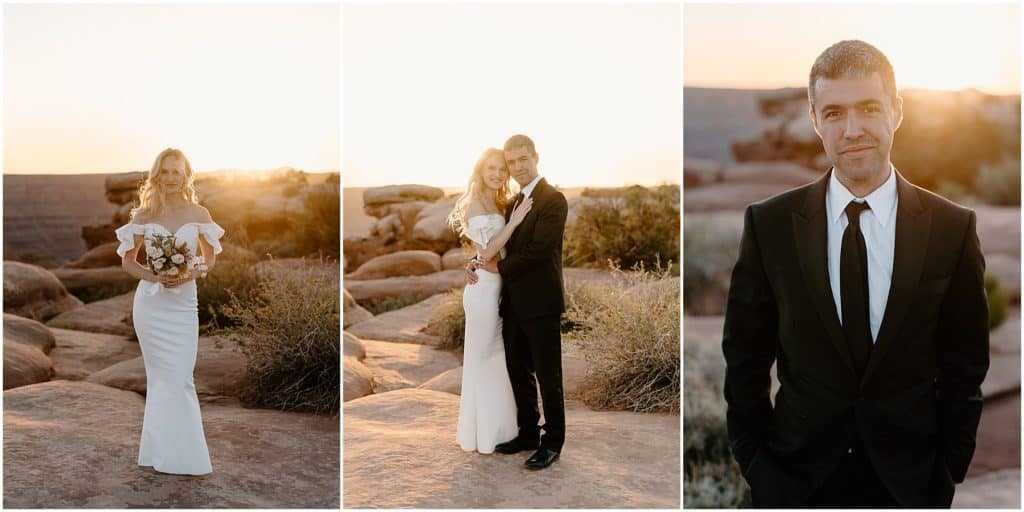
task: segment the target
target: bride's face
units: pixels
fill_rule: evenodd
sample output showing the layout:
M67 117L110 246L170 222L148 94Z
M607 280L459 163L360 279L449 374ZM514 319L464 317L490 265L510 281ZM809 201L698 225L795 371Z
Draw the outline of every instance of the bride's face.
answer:
M184 161L174 156L169 156L163 159L157 179L165 191L175 191L181 189L186 179L186 167Z
M503 156L498 154L493 154L486 160L481 174L485 185L488 189L495 191L499 190L507 182L509 175Z

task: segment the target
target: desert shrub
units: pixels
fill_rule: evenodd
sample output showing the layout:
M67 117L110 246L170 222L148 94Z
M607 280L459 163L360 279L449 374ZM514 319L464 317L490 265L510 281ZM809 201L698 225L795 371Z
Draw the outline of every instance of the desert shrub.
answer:
M137 281L132 283L127 283L101 286L75 290L70 292L85 303L89 303L114 297L133 291L138 285Z
M241 256L222 257L223 253L217 257L214 265L205 278L197 279L197 290L199 322L203 330L207 332L221 328L238 325L236 320L225 314L224 310L234 299L244 303L250 303L258 293L260 288L261 277L252 267L253 261Z
M697 315L720 314L724 312L732 270L739 253L740 233L729 233L710 221L688 221L684 234L683 279L683 290L685 309L688 313Z
M234 322L234 327L224 330L239 346L248 359L247 374L248 383L241 398L248 403L284 410L336 415L340 407L340 355L339 348L341 335L339 281L336 273L321 271L315 263L274 273L274 277L260 280L257 292L249 302L233 297L230 304L223 308L223 314Z
M1021 170L1019 156L1015 157L1004 155L1002 159L995 163L982 163L973 182L973 189L978 197L989 204L1007 206L1020 206Z
M318 253L323 257L338 260L341 245L340 226L340 203L339 186L321 185L308 190L303 198L303 203L305 207L304 214L289 220L292 226L289 232L294 240L295 250L301 255L307 255L313 253Z
M651 188L634 186L623 189L601 190L585 189L582 194L584 202L578 206L576 220L566 228L563 250L563 263L568 266L601 265L610 260L623 268L630 268L639 263L654 267L659 262L679 261L680 211L680 190L678 185L663 185Z
M404 308L418 303L430 297L430 294L413 294L411 295L403 295L395 297L382 297L357 301L359 305L366 309L375 316L384 313Z
M678 412L680 407L680 324L679 279L670 277L667 270L649 271L638 265L633 271L614 270L610 282L592 283L574 294L568 313L575 327L571 337L579 346L589 365L585 379L584 401L594 407L650 412L659 411Z
M426 333L441 337L439 348L449 350L457 350L462 348L464 344L465 316L463 305L463 289L456 289L447 293L447 297L431 316L425 329Z
M903 93L905 116L899 130L895 133L891 161L909 181L934 191L940 180L948 180L970 188L982 162L996 163L1007 153L1020 158L1020 141L1019 102L1016 106L1017 126L1003 126L986 116L985 112L992 108L1013 109L1009 106L997 107L990 99L978 100L976 91L940 92L913 90Z
M686 343L685 356L683 417L684 421L683 443L684 465L684 508L735 508L751 506L749 488L743 479L738 465L733 459L728 444L721 371L716 373L714 369L724 367L723 362L711 360L722 356L702 350L696 343Z
M989 326L990 330L998 326L1006 319L1009 299L1000 285L996 276L991 274L986 274L984 280L985 289L987 297L989 316Z

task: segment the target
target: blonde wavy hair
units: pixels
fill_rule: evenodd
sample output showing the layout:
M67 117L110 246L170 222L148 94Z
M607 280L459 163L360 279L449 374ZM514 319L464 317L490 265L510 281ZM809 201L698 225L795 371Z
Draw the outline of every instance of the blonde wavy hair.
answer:
M164 160L170 157L175 157L183 161L185 165L185 183L179 193L187 202L198 204L194 186L194 172L188 160L180 149L168 148L158 154L145 180L140 187L139 194L139 204L130 211L131 218L137 218L150 219L162 212L167 203L167 193L157 179L162 168Z
M468 228L466 208L475 200L481 204L487 204L485 197L491 191L484 182L483 171L487 160L496 154L504 160L504 154L502 150L493 147L485 149L475 164L465 192L457 201L452 211L447 218L447 225L460 236L464 236ZM500 189L494 192L494 203L498 210L496 213L504 214L505 207L510 203L513 196L510 186L511 179L507 178Z

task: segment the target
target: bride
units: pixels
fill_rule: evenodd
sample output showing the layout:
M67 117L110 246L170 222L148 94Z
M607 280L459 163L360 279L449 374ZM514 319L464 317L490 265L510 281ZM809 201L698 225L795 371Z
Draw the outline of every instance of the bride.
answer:
M459 415L457 426L456 439L463 450L488 454L494 451L496 444L515 438L518 432L515 403L506 365L502 333L502 320L497 312L502 284L500 275L480 269L477 273L479 281L464 288L463 303L465 315L464 358ZM504 246L512 233L532 207L532 199L526 199L511 215L506 226L504 212L511 200L509 173L501 149L487 148L477 161L466 191L460 198L448 218L448 223L454 231L470 240L480 261L488 261L496 256L504 257Z
M155 235L174 236L177 244L184 242L191 256L202 255L208 268L212 268L216 254L222 251L219 240L225 231L213 222L208 211L198 204L193 184L194 173L184 154L178 149L169 148L159 153L140 190L140 204L131 211L131 222L117 229L116 234L120 244L117 251L125 271L141 280L135 292L133 307L133 322L143 356L147 379L147 391L138 463L164 473L197 475L211 473L212 468L203 429L193 377L198 345L197 271L190 272L190 277L157 275L135 260L140 248L150 249Z

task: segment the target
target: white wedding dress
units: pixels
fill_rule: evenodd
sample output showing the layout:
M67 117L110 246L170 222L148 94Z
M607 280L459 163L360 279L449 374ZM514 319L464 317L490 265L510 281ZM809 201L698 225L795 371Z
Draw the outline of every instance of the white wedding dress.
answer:
M175 288L165 288L162 284L140 280L133 301L133 322L143 357L147 379L147 389L138 465L149 466L163 473L199 475L213 472L205 437L193 377L198 345L198 308L196 281L191 280ZM202 223L191 222L181 226L174 234L178 242L184 241L192 255L199 255L199 234L203 235L217 254L222 250L219 240L225 231L214 222ZM140 224L131 223L117 229L116 234L120 244L116 252L121 256L134 247L134 234L152 239L152 233L170 235L168 228L156 223Z
M492 453L496 444L514 439L518 432L515 401L506 366L502 332L502 320L498 312L502 281L500 275L479 268L476 272L478 282L464 287L463 304L466 319L465 326L464 357L460 404L456 438L462 450ZM504 217L498 214L471 216L467 221L467 237L484 246L505 227ZM501 257L506 254L502 248Z

